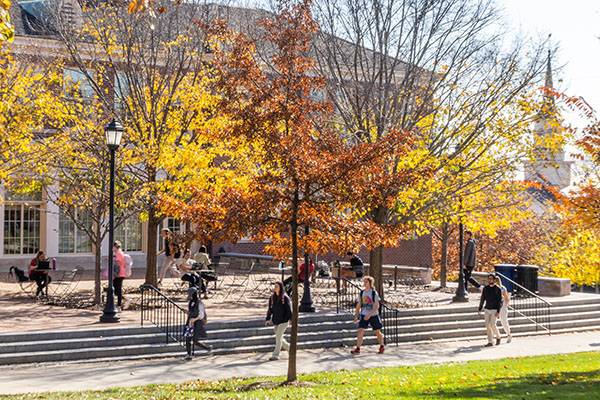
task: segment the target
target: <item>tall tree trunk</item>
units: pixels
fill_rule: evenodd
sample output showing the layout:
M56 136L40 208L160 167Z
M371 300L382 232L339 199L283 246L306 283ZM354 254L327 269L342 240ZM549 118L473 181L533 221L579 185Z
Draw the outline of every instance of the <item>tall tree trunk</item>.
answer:
M147 229L147 241L146 245L147 253L147 261L145 283L155 286L157 285L157 255L156 257L157 250L158 228L161 221L161 218L157 216L153 207L149 211L149 215Z
M292 322L289 353L287 378L287 382L293 382L297 380L297 348L298 326L298 310L299 306L298 291L298 224L297 217L298 213L299 195L298 187L296 188L291 222L290 226L291 230L292 252Z
M441 240L441 255L440 278L440 287L444 289L447 285L447 267L448 247L449 235L448 224L444 222L442 225Z
M379 294L382 300L384 300L384 291L382 266L383 264L383 246L378 246L370 251L370 263L369 274L374 277L375 283L375 289Z
M383 246L380 245L374 248L370 252L370 256L369 265L370 263L369 274L375 279L375 288L383 301L384 297L383 272L382 265L383 267ZM384 223L387 212L387 208L383 207L379 207L372 212L372 221L378 224Z
M100 224L95 224L94 228L96 241L95 246L95 259L94 282L94 304L101 304L101 296L102 292L101 283L102 259L101 260L102 247L102 243L101 228Z

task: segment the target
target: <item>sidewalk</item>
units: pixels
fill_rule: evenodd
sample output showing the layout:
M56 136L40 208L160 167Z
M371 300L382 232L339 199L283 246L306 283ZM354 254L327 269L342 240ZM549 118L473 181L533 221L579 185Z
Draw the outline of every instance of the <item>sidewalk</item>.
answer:
M0 394L14 394L18 393L81 390L97 390L121 386L133 386L166 383L177 383L196 379L211 380L234 377L267 376L278 376L284 374L287 368L287 359L285 351L281 360L273 362L267 361L270 355L266 353L207 357L199 357L190 362L171 359L146 361L94 363L5 367L0 368ZM535 337L516 337L511 344L504 344L490 348L484 348L485 340L426 344L388 347L384 355L376 354L377 347L363 347L363 355L351 357L349 348L319 350L301 350L298 355L298 373L353 369L449 362L568 353L600 350L600 333L595 332Z

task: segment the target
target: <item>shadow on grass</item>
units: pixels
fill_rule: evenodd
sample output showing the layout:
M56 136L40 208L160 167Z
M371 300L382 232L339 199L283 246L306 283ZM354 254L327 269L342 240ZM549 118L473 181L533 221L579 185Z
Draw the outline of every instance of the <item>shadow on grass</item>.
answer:
M498 379L494 384L475 385L461 388L456 390L423 392L423 397L434 398L485 398L517 400L542 399L583 399L587 400L600 399L600 369L584 372L539 374L510 378L506 377Z

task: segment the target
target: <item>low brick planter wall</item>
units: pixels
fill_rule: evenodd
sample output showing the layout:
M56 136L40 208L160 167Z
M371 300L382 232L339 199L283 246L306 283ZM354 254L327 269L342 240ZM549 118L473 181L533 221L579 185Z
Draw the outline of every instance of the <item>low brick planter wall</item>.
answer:
M571 294L571 279L550 277L538 277L538 295L543 296L556 297L567 296ZM488 272L473 272L472 275L477 281L483 285L487 285L487 280Z
M387 275L386 278L387 279L393 280L396 271L398 278L403 278L412 277L418 280L423 284L427 285L431 283L432 279L432 274L433 270L430 268L412 266L398 265L399 266L391 265L383 265L383 273Z

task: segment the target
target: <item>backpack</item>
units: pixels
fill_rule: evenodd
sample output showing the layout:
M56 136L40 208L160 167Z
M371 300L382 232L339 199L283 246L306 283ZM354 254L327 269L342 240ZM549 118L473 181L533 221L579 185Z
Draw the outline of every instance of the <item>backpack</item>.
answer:
M18 280L18 282L22 282L29 281L29 278L26 276L24 271L15 266L11 266L9 270L9 274L11 278L14 276L16 276ZM14 271L14 275L13 274Z
M132 274L133 262L132 257L128 254L124 254L125 264L124 270L126 277L130 277Z

